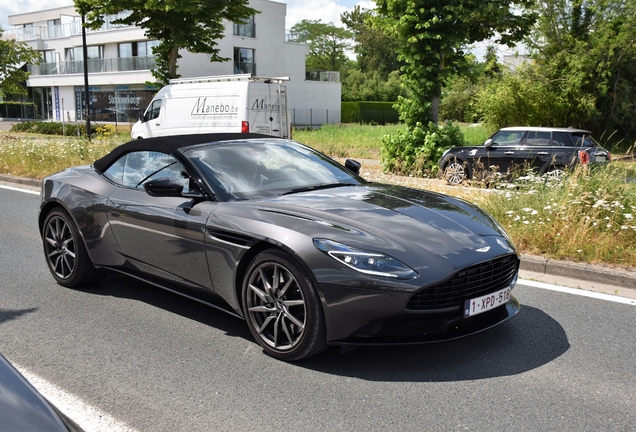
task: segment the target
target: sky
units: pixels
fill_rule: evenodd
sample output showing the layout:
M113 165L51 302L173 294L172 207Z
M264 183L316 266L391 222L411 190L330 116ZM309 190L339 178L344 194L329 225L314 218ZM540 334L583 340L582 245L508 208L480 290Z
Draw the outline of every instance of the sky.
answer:
M295 24L303 19L321 20L326 23L331 22L337 25L341 25L340 20L340 14L351 9L357 4L365 8L373 8L373 2L370 0L361 1L357 0L274 0L287 5L286 28L289 29ZM73 0L47 0L45 3L40 0L0 0L0 26L5 30L9 28L8 19L8 15L35 11L73 5Z

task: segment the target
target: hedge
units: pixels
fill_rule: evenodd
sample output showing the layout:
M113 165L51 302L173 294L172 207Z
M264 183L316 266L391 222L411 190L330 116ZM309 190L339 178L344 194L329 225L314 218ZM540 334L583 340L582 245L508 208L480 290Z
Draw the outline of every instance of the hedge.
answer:
M361 101L357 102L341 102L341 123L363 123L376 124L399 123L399 113L393 108L394 102L371 102Z

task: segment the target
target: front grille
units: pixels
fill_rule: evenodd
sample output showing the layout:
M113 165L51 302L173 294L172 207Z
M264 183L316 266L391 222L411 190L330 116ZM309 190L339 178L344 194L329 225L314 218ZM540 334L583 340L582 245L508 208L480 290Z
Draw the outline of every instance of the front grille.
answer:
M408 310L432 310L458 306L462 307L465 300L477 297L505 288L510 284L517 273L519 266L519 259L516 254L511 254L459 270L449 279L436 285L423 288L412 296L407 305Z

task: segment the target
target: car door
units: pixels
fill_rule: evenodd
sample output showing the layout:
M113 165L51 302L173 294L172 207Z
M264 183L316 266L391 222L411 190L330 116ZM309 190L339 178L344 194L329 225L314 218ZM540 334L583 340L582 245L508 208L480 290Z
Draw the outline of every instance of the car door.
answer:
M503 174L507 173L510 167L513 162L519 146L525 136L525 131L517 130L501 130L491 137L492 141L492 145L488 147L480 146L473 157L474 162L473 165L474 169L480 169L491 171L495 170Z
M515 152L514 159L514 167L511 166L511 170L514 170L520 174L524 174L528 168L541 173L550 168L553 156L551 143L552 135L552 131L528 131L525 137Z
M196 289L212 289L205 255L204 238L206 220L215 207L214 203L197 201L191 198L179 197L152 197L143 188L143 184L150 180L168 177L183 183L186 192L191 185L185 169L174 157L159 152L143 151L126 154L106 171L105 175L118 184L108 199L109 212L108 217L114 235L127 262L128 270L150 276L154 276Z
M148 137L156 137L164 135L164 131L161 125L161 121L162 99L154 99L144 114L143 120L141 124L143 131L143 136Z

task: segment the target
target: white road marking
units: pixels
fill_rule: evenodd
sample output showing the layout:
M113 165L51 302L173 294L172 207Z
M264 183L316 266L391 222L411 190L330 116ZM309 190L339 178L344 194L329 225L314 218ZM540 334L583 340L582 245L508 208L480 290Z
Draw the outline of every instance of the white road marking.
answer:
M581 296L608 301L624 304L636 306L636 299L612 295L579 289L575 288L571 288L534 281L522 279L518 279L519 284L525 285L537 288L549 290Z
M40 192L27 189L20 188L4 185L0 185L0 188L14 191L23 192L31 194L40 195Z
M55 385L32 373L19 365L13 364L16 369L49 401L86 431L95 432L137 432L136 429L131 428L109 415L90 405L73 395L66 392Z

